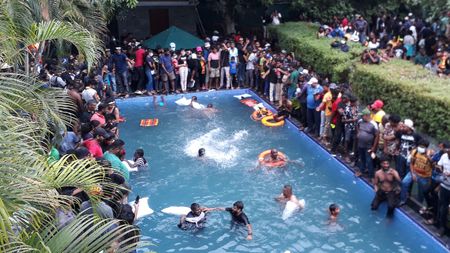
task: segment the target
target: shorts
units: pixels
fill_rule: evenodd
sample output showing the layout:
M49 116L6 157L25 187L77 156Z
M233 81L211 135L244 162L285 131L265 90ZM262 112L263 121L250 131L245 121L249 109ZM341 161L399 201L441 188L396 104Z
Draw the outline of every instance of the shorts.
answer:
M212 78L216 78L220 77L220 73L219 68L211 68L209 73L209 77Z
M161 79L163 82L167 82L169 80L175 80L176 78L176 77L173 71L172 72L166 73L162 73L161 75Z

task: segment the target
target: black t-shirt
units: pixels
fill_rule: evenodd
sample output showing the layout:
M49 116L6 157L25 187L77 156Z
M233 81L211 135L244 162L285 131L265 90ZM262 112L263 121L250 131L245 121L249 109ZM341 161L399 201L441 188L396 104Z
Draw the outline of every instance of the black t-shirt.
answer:
M230 55L228 50L222 50L220 54L220 64L221 62L220 66L229 66L229 59Z
M269 72L268 76L270 83L276 83L274 84L278 83L278 75L277 75L275 70L277 69L272 67L270 69L270 74Z
M232 218L233 221L237 223L245 225L249 225L250 223L248 219L248 218L244 212L242 212L238 215L235 215L232 210L232 208L226 208L225 211L229 212L231 214Z
M90 120L92 116L95 113L93 112L83 111L80 117L80 122L82 123L86 123L90 122Z
M181 65L183 65L187 63L187 57L185 54L184 56L180 56L178 60L178 64Z

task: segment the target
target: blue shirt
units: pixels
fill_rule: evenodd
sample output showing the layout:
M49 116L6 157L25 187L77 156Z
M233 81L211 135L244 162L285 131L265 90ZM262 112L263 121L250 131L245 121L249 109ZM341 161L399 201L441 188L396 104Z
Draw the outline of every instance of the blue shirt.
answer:
M322 86L318 85L316 86L318 87L314 88L310 85L308 85L307 88L307 108L310 109L315 109L321 104L321 100L315 100L314 95L314 93L320 92L319 93L323 92L323 90Z
M230 74L236 74L237 72L237 63L235 62L230 62Z
M161 56L160 57L160 64L163 64L165 68L168 73L173 72L172 60L170 56L163 55ZM162 72L160 73L165 73L163 69L161 70Z
M116 70L116 72L121 73L125 71L127 71L127 60L126 62L127 56L123 53L119 53L121 54L113 54L111 57L111 61L113 66L115 66Z

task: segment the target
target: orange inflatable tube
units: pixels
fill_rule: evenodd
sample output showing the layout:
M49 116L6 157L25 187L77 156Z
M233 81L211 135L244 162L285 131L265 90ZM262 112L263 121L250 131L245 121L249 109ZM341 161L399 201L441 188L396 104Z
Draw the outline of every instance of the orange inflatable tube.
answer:
M266 150L259 154L258 159L260 164L264 166L272 168L281 167L285 166L287 162L287 158L286 155L281 152L278 151L278 157L281 159L277 161L267 161L267 159L271 154L271 150Z
M283 120L276 122L275 123L273 115L268 116L264 117L261 121L262 124L269 127L279 127L284 125L285 121Z

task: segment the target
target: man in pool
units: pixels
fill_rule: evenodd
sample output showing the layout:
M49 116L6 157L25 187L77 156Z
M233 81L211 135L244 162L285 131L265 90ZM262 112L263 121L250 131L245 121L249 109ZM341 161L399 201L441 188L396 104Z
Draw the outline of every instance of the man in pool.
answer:
M269 162L269 163L271 162L286 161L284 157L278 155L278 150L274 149L271 149L270 156L269 155L265 162Z
M388 217L392 216L396 207L400 201L400 191L398 186L401 182L401 179L398 173L395 169L390 168L389 160L387 156L380 156L380 162L381 170L379 170L375 173L374 180L374 190L376 194L372 202L371 207L372 210L377 210L379 206L382 202L387 200L388 207L387 214Z
M283 188L282 193L274 199L282 203L285 203L289 201L296 203L298 205L303 208L303 205L293 193L291 185L285 185Z
M248 240L252 240L253 239L252 234L252 226L249 221L247 215L243 212L244 206L243 202L241 201L236 201L231 208L215 208L215 210L226 211L230 213L232 217L232 221L240 225L244 225L247 227L247 231L248 231L246 239Z
M202 158L203 157L205 156L205 149L204 148L200 148L198 151L198 157Z
M215 210L214 208L201 207L198 203L192 203L190 209L191 207L191 211L186 215L184 215L180 217L180 221L178 225L179 228L184 230L193 229L201 229L204 227L206 220L206 216L207 212Z

